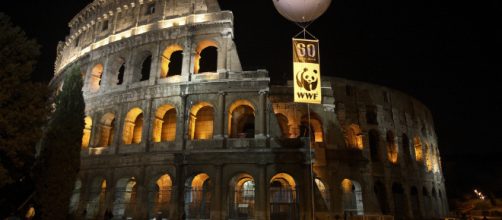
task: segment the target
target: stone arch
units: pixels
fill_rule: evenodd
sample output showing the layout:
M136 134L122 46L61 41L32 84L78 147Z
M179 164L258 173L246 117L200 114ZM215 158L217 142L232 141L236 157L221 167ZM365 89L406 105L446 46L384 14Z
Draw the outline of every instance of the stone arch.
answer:
M124 81L125 72L126 68L126 62L125 58L118 56L120 57L116 57L113 64L113 67L115 71L114 77L115 75L115 81L111 83L113 84L116 85L122 85Z
M137 53L136 58L135 57L133 64L134 62L133 80L131 81L135 82L146 81L150 79L150 75L152 64L152 52L147 50Z
M397 164L398 160L398 145L397 145L395 136L393 132L389 130L386 134L387 152L387 157L390 163L391 162L393 164Z
M404 193L404 189L400 183L393 183L392 188L393 197L394 205L394 215L396 219L405 219L406 217L405 212L406 214L406 208L405 202L406 202Z
M249 100L239 99L232 103L229 108L228 113L228 130L230 138L254 138L255 128L255 107Z
M151 182L148 189L148 218L151 219L155 217L160 215L160 217L164 218L168 218L170 213L169 205L171 201L172 197L172 181L171 177L168 173L164 173L164 174L160 176L156 176Z
M95 92L99 91L101 84L102 77L104 69L104 68L103 64L99 63L92 67L91 72L89 83L89 88L91 92Z
M81 180L78 177L77 179L74 186L74 187L70 201L69 209L69 213L72 214L72 213L75 214L75 213L78 209L78 208L80 201L80 196L81 192L82 184Z
M88 148L90 143L91 134L92 128L92 123L93 125L92 119L90 116L86 116L84 119L85 125L83 130L82 145L81 145L84 150Z
M426 169L429 173L430 172L433 170L433 153L431 148L429 144L426 143L425 146L425 161Z
M153 142L157 142L174 141L176 137L176 131L177 115L176 108L168 104L159 107L156 112L155 115L153 132L152 139L153 137Z
M379 149L380 147L380 135L378 131L373 129L372 128L369 132L369 139L370 155L371 159L373 162L377 162L380 161Z
M215 41L209 40L203 40L198 43L196 50L196 54L194 58L194 73L196 74L204 72L215 72L217 71L218 49L218 45Z
M88 197L88 201L85 210L87 211L86 216L87 219L92 219L97 217L100 213L104 212L105 208L106 199L107 191L107 183L106 179L99 177L93 179L89 188Z
M107 114L103 115L100 121L100 128L99 126L100 133L99 131L100 136L99 141L97 146L100 147L105 147L109 146L113 143L113 139L115 131L115 114L113 113L105 113Z
M422 143L419 137L415 137L413 143L414 143L414 147L415 159L418 163L419 162L423 161L423 154Z
M210 206L212 198L212 194L213 186L212 182L208 174L204 173L200 173L187 179L185 183L185 203L184 207L187 220L188 219L210 219Z
M358 124L352 124L348 126L346 130L346 136L347 146L350 148L362 150L363 149L363 145L362 132Z
M327 185L320 178L316 177L314 180L315 186L314 184L315 189L314 187L315 192L314 193L315 197L313 198L317 198L315 201L316 206L316 210L323 211L329 211L331 202L330 197L330 191Z
M212 139L213 135L214 125L214 109L212 105L206 102L200 102L192 107L190 113L190 120L188 133L191 140L203 140Z
M343 195L342 196L342 201L344 213L350 216L359 215L363 215L364 213L362 190L360 183L356 181L348 179L344 179L341 183L341 187Z
M296 182L292 176L286 173L278 173L271 178L270 181L269 193L270 197L269 201L270 203L270 219L298 219L298 209L296 189Z
M137 189L137 182L135 177L128 178L122 178L118 180L115 189L115 193L113 205L113 210L112 212L115 217L120 218L125 218L134 216L134 212L136 208L136 203L137 197L136 199Z
M430 210L434 207L432 207L431 199L430 195L426 187L424 186L422 190L423 198L423 204L425 212L425 218L430 218L431 216Z
M174 44L169 46L163 51L161 59L161 67L160 78L165 78L176 75L181 75L182 62L183 56L183 47L177 44Z
M243 218L247 219L255 217L255 187L256 183L254 179L250 174L245 173L241 173L236 175L230 180L229 187L229 217L233 219Z
M276 113L277 120L279 124L281 131L282 137L284 138L288 138L290 137L289 126L289 121L287 117L284 114L280 113Z
M410 196L412 212L413 216L415 216L420 219L421 217L420 206L421 208L420 200L419 200L417 187L413 186L412 186L410 190Z
M142 140L143 123L144 119L143 112L141 109L136 107L137 108L132 108L127 114L125 118L124 124L124 128L122 137L124 145L125 144L140 144Z
M377 180L374 184L374 192L376 196L380 209L381 213L386 215L387 214L391 213L390 212L387 196L387 190L384 184L381 182Z
M323 126L321 118L315 113L311 111L310 116L310 126L309 123L309 119L308 115L304 115L301 119L300 126L300 137L309 137L310 134L313 138L312 142L323 142L324 135L323 130Z

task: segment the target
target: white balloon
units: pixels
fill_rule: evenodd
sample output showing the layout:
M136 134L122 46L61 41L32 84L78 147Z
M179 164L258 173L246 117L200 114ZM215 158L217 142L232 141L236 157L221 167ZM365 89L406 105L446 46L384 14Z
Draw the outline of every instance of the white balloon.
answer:
M312 21L316 19L324 13L328 8L331 3L331 0L272 0L275 7L281 15L290 20L294 22L307 22Z

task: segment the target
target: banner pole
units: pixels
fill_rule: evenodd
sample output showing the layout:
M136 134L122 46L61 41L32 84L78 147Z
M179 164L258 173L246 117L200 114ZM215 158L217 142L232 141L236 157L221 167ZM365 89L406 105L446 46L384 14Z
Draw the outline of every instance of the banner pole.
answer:
M311 194L312 216L312 220L315 220L315 195L314 184L315 180L313 168L313 163L312 144L312 133L311 120L310 109L310 105L311 104L307 103L308 115L308 126L309 136L309 156L310 162L309 160L310 172L311 179L310 177L311 187Z

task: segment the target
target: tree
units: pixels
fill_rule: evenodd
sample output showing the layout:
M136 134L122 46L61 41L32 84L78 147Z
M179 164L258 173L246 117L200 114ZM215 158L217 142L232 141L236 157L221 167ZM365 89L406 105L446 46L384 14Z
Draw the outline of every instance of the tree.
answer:
M16 195L12 192L19 190L20 186L25 187L29 179L31 169L35 160L36 146L42 136L42 127L46 124L49 111L47 104L48 90L46 85L31 82L30 78L39 55L39 46L35 40L28 39L25 34L19 27L15 27L7 16L0 12L0 196L0 218L5 212L24 200L27 195Z
M56 98L56 102L55 111L52 116L47 127L47 130L41 143L41 152L36 167L36 192L35 199L39 207L39 212L42 219L65 219L68 213L69 202L80 166L80 157L82 138L84 126L84 114L85 106L82 91L83 82L78 68L72 68L66 75L62 91Z

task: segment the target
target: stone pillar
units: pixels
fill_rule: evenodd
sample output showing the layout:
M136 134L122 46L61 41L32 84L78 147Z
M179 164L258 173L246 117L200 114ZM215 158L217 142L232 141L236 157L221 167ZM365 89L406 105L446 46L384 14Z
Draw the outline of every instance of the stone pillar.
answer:
M186 107L186 101L187 95L181 95L180 98L180 104L176 111L177 118L176 123L176 138L175 138L178 149L182 149L184 146L185 141L187 137L186 135L188 131L187 130L187 125L188 127L187 121L186 123L188 117L189 111Z
M182 67L181 75L183 79L188 80L189 78L189 76L193 69L192 64L193 49L192 48L191 41L188 41L188 39L186 43L185 41L184 49L182 53L183 54Z
M255 129L255 137L258 138L266 138L267 131L266 122L266 117L267 105L266 107L268 90L260 90L259 93L259 102L257 108L257 114Z
M132 211L134 211L135 219L147 219L148 211L148 189L147 185L149 181L145 179L145 168L143 167L142 166L140 176L137 180L136 182L137 186L136 188L137 194L136 199L135 210Z
M222 91L221 90L218 94L218 105L216 109L217 110L215 119L214 128L214 139L221 139L225 138L225 97L227 93Z
M223 73L228 71L227 58L228 54L228 47L230 39L229 36L221 36L218 49L217 56L217 72L219 73Z
M151 68L150 72L149 85L155 85L158 79L160 79L161 65L160 65L162 58L162 53L161 48L159 44L157 44L152 54L152 59Z
M257 185L256 183L255 212L255 219L260 219L267 220L268 218L268 212L269 200L267 194L267 190L269 186L267 182L267 170L265 165L260 164L259 167L260 172L259 173L258 179L256 181Z
M118 111L115 117L115 122L114 120L115 126L115 131L113 139L113 142L111 146L110 152L113 152L113 154L117 154L118 153L118 149L122 142L122 135L125 128L125 123L127 123L125 120L126 115L127 113L122 112L122 110Z
M151 140L152 134L151 132L153 123L150 123L150 120L147 120L152 117L150 116L155 116L154 112L152 115L152 112L153 111L152 107L152 100L148 100L148 101L143 113L143 124L141 145L145 146L145 152L150 150L149 149L152 141Z
M222 183L222 166L220 165L215 165L215 169L216 171L214 179L213 188L214 195L212 196L211 197L211 208L210 219L215 220L220 220L222 216L222 211L223 213L221 201L223 200L222 193L222 187L226 187L227 185Z

